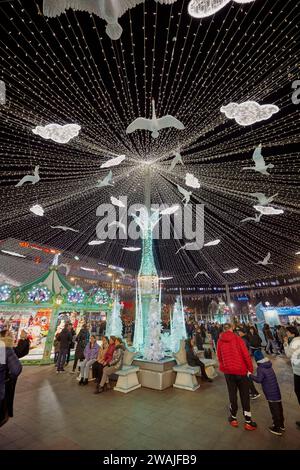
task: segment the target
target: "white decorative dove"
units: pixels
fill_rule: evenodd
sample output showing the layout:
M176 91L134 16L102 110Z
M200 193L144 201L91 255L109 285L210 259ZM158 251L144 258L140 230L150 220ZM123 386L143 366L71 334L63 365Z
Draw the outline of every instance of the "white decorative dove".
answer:
M274 164L270 164L266 165L265 162L264 158L261 153L262 149L262 145L260 144L255 150L252 158L254 162L255 166L253 167L243 167L242 170L253 170L260 173L264 175L269 175L268 171L267 171L270 167L270 169L274 168Z
M59 229L66 232L67 231L71 231L79 233L79 230L77 230L67 226L62 226L58 225L60 226L49 226L54 229Z
M192 192L190 191L185 190L185 189L178 185L177 186L177 187L179 191L184 197L182 201L182 203L183 201L185 206L189 203L191 195L192 195Z
M210 276L204 271L200 271L196 273L194 277L196 279L199 275L203 275L207 277L209 280L210 278Z
M34 171L34 175L26 175L14 186L19 187L26 183L30 183L34 185L40 181L39 170L39 166L36 166Z
M270 204L274 200L277 195L278 197L278 193L268 198L264 193L248 193L252 196L256 197L259 205L264 206Z
M99 188L109 186L113 186L112 179L112 171L109 171L108 175L102 180L98 180L97 185L95 185Z
M179 164L184 165L182 158L182 157L179 150L178 150L173 154L175 155L171 162L171 164L169 170L170 172L173 171L173 170L178 163L181 163Z
M255 264L266 266L267 265L273 264L274 263L270 262L269 261L271 257L271 253L269 251L267 255L262 261L259 261L256 263Z
M195 242L191 242L187 243L183 246L179 248L175 254L178 254L181 250L185 250L188 249L190 251L196 250L200 250L202 248Z
M66 269L66 276L68 276L70 272L70 265L62 263L58 266L58 268L63 267Z
M260 214L256 214L255 217L248 217L240 221L243 223L253 221L257 223L259 223L263 214L262 213Z
M156 118L155 106L155 102L156 101L152 100L152 119L148 119L140 117L136 119L127 127L126 132L127 134L132 133L137 130L147 130L151 132L152 138L157 138L161 129L173 127L182 131L185 127L178 119L170 115L167 115L161 118Z

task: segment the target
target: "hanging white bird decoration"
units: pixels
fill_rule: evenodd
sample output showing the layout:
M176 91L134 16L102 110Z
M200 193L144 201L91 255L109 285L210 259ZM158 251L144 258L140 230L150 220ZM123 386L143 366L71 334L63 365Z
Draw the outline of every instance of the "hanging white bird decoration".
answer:
M269 251L265 258L261 261L259 261L256 263L254 264L266 266L267 265L274 264L271 262L269 262L271 257L271 253Z
M178 185L177 184L178 191L185 197L181 200L183 201L185 206L189 203L190 199L191 195L192 197L192 192L190 191L185 190L185 189Z
M265 175L269 176L269 174L267 170L270 169L274 168L274 164L270 164L266 165L265 162L264 158L262 155L262 145L260 144L255 150L252 158L254 162L255 166L253 167L243 167L242 170L253 170L262 174Z
M210 278L210 276L204 271L200 271L196 273L194 277L196 279L199 275L203 275L207 277L209 280Z
M242 220L241 219L241 223L243 223L253 221L257 223L259 223L263 214L262 213L260 214L256 214L255 217L248 217Z
M34 171L34 175L26 175L14 186L19 187L26 183L30 183L34 185L40 181L39 170L39 166L36 166Z
M173 154L175 155L171 162L171 164L169 170L170 172L173 171L173 170L178 163L181 163L179 164L184 165L182 158L182 157L179 150L178 150Z
M127 127L126 132L128 134L135 132L137 130L147 130L151 132L152 138L157 138L159 135L159 131L166 128L175 128L181 130L183 130L185 127L178 119L170 115L167 115L161 118L156 117L155 105L155 101L152 99L152 118L150 119L140 117L136 119Z

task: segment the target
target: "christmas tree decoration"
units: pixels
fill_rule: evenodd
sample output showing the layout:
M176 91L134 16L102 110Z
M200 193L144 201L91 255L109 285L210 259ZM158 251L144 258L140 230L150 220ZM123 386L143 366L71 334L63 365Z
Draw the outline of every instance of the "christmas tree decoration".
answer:
M83 302L85 298L85 293L82 288L78 287L74 287L68 292L67 297L68 302L75 304L78 304L83 303Z
M1 285L0 288L0 302L3 302L7 301L10 297L12 292L10 287L7 285Z
M46 302L50 299L51 293L47 286L34 286L28 293L28 300L32 302L38 303L42 303Z
M49 124L44 126L36 126L36 128L32 129L33 133L42 137L45 139L49 139L55 142L60 143L68 143L70 140L79 135L79 132L82 126L75 124L68 124L64 125L54 124Z
M185 323L184 308L183 309L182 295L176 297L176 301L173 309L173 313L171 321L171 350L175 353L179 351L180 347L180 341L187 338Z
M114 296L113 305L112 311L107 320L106 325L106 336L109 337L111 336L122 337L122 327L121 312L122 306L119 299L119 294L115 292Z

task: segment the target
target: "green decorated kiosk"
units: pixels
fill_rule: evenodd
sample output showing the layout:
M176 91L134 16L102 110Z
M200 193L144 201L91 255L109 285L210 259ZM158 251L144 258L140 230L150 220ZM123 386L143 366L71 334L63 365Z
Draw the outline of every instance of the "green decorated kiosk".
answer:
M32 282L18 287L11 287L7 285L0 286L0 330L8 327L13 334L15 343L17 342L23 329L27 332L31 341L30 353L24 358L26 362L37 364L50 364L54 338L57 329L62 327L66 321L70 321L77 333L84 321L90 324L100 320L104 321L112 309L113 301L105 289L95 288L86 293L81 287L73 287L58 270L57 255L47 272Z

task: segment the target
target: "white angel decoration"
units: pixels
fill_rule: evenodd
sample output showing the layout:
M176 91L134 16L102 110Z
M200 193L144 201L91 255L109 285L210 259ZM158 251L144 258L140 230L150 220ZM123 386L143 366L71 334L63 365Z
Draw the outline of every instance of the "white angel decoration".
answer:
M156 101L152 100L152 118L150 119L140 117L136 119L127 127L126 132L128 134L133 132L137 130L147 130L151 132L152 138L157 138L161 129L173 127L182 131L186 127L178 119L170 115L163 116L162 118L157 118L155 110L155 102Z

